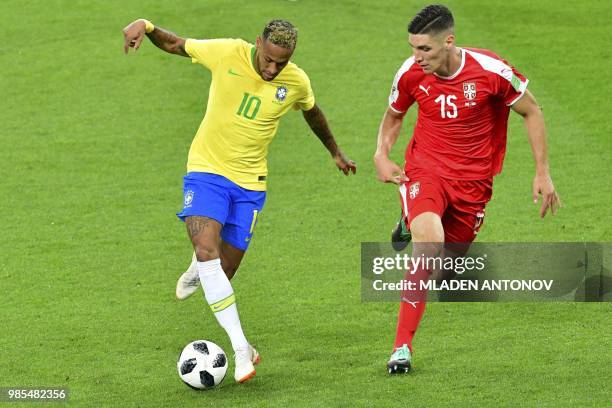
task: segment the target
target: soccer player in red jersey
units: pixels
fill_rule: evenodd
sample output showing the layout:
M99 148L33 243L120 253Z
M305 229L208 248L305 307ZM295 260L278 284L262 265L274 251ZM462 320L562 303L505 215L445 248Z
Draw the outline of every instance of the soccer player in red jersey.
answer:
M413 55L404 62L394 78L388 107L380 125L377 148L374 158L378 180L399 184L403 223L408 226L414 243L413 256L439 257L456 256L467 250L482 224L485 208L492 195L493 177L501 171L505 151L508 116L511 109L523 116L535 163L535 176L533 182L533 199L535 203L541 195L540 217L544 217L549 209L554 215L560 203L549 172L543 115L533 95L527 90L528 80L505 61L488 50L459 47L455 45L454 20L449 9L441 5L430 5L423 8L408 25L409 42ZM425 293L416 299L401 298L394 351L388 363L389 373L407 373L411 367L412 340L425 308ZM389 159L389 153L398 138L406 111L416 102L418 106L418 116L412 138L406 149L404 169ZM419 268L408 272L420 279L428 279L435 271ZM460 243L464 245L449 250L450 243Z

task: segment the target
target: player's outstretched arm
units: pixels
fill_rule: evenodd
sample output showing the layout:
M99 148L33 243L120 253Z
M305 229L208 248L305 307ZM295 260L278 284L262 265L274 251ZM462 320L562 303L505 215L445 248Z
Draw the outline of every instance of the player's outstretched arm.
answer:
M162 28L153 26L149 21L142 19L138 19L127 26L123 29L124 39L124 51L127 55L129 48L133 48L136 51L140 47L145 35L159 48L169 53L189 57L185 50L185 39L178 36L173 33Z
M312 109L306 111L302 111L304 118L312 130L331 154L339 170L341 170L345 175L349 175L351 171L354 175L356 172L356 163L346 157L337 145L325 116L321 109L315 104Z
M554 216L560 205L560 200L553 183L550 174L547 154L546 135L544 120L542 112L533 95L527 90L525 94L511 107L514 111L523 116L525 123L530 144L535 162L536 173L533 182L533 200L536 205L540 194L542 199L540 210L540 217L544 217L549 209Z
M377 149L375 153L374 158L378 179L383 182L400 184L408 180L402 168L396 163L389 159L389 154L393 146L396 142L399 136L405 113L399 113L394 111L390 108L388 108L380 124L377 143Z

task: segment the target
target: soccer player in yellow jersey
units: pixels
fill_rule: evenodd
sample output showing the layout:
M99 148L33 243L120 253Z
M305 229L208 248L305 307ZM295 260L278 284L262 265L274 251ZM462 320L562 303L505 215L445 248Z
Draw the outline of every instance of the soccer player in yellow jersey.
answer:
M277 131L280 117L292 109L302 111L305 120L330 153L336 165L345 175L356 172L356 165L344 155L337 145L323 113L316 104L308 75L289 60L296 47L297 31L290 22L275 19L268 23L254 45L239 39L184 39L143 19L138 19L123 29L125 40L124 51L139 49L145 35L159 48L169 53L191 58L193 63L201 64L212 72L212 82L210 88L206 114L191 145L184 184L184 209L176 215L186 223L188 233L194 248L194 259L189 269L180 278L176 289L177 298L184 299L194 293L201 281L206 299L217 319L228 335L235 353L235 380L242 383L253 377L259 358L257 351L249 344L242 330L230 281L238 268L251 239L256 222L265 202L268 145Z

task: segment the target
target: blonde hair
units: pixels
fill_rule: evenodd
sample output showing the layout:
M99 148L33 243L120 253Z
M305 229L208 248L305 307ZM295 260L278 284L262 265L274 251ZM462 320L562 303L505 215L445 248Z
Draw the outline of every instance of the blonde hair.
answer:
M264 29L262 35L263 39L267 40L276 45L288 49L293 49L296 45L298 31L291 23L285 20L276 19L269 22Z

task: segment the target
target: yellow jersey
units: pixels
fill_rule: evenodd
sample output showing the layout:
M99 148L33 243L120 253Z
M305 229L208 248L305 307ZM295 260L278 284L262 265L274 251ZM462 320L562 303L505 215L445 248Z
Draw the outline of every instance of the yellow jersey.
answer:
M315 104L314 96L309 79L305 72L291 62L271 81L264 81L255 70L254 65L255 46L240 39L217 39L203 40L187 39L185 45L185 50L194 63L202 64L212 72L212 81L210 87L206 113L193 140L189 153L187 167L187 172L206 172L221 175L242 187L251 190L266 191L267 162L266 158L269 144L277 131L280 117L292 108L296 110L310 110Z

